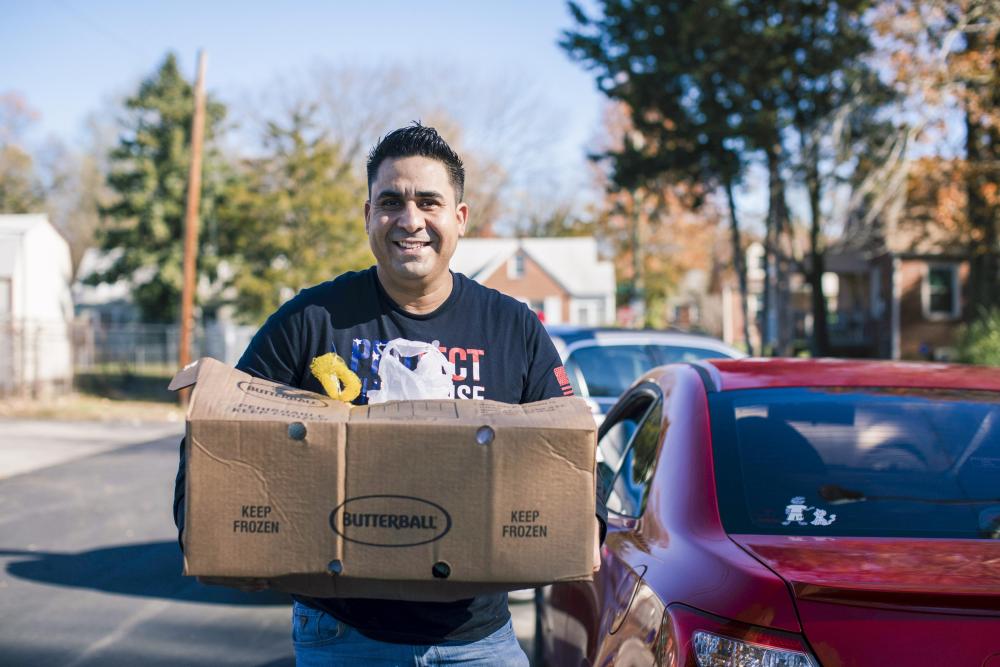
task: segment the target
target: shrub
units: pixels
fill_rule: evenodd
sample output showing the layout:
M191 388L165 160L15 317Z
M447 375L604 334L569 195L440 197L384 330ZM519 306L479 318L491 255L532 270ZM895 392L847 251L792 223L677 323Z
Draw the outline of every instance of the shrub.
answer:
M961 330L959 342L959 350L960 360L965 363L993 366L1000 366L1000 308L987 309L980 308L977 317Z

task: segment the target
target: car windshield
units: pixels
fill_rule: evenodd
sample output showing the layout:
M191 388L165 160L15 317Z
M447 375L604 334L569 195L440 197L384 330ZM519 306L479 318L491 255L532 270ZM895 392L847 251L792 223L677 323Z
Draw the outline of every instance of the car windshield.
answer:
M594 397L616 397L623 393L637 378L654 367L665 364L728 356L714 350L694 347L657 344L636 345L595 345L582 347L573 351L566 364L576 394ZM576 376L577 372L582 373L588 392L583 395Z
M899 389L872 390L795 388L721 392L710 397L713 448L720 510L727 532L800 535L902 536L1000 539L1000 394L994 392Z

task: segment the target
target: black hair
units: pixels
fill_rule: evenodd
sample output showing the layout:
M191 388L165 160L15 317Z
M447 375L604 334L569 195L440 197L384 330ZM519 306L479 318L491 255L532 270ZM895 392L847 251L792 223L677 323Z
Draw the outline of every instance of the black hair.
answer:
M424 126L418 121L414 121L411 125L394 130L381 138L369 154L367 165L367 176L369 196L379 168L383 160L416 156L428 157L442 162L447 172L458 202L463 201L465 172L462 160L433 127Z

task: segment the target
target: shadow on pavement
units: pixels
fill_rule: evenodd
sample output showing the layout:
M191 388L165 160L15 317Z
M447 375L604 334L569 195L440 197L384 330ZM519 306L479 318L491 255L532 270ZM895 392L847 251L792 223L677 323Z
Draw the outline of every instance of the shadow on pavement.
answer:
M237 660L220 660L217 655L198 657L186 655L181 659L173 655L154 654L134 649L129 651L112 649L92 659L77 663L81 667L132 667L139 665L146 667L176 667L180 665L187 667L215 667L235 665L242 667L295 667L295 658L291 655L281 658L257 661L241 659ZM74 662L74 656L42 646L21 646L8 644L3 647L2 665L42 667L63 667Z
M269 591L258 593L247 593L224 587L202 585L193 578L182 576L182 558L176 540L106 547L77 553L56 553L50 552L0 549L0 557L21 558L7 564L6 571L11 576L45 584L83 588L116 594L170 599L177 601L232 605L290 605L290 598L287 594Z

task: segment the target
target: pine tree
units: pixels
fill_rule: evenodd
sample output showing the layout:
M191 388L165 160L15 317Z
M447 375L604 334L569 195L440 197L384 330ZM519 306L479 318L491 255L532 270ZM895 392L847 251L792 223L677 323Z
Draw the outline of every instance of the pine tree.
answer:
M179 72L176 56L169 53L156 71L142 83L136 94L126 100L119 142L111 152L108 185L113 195L113 202L101 210L102 222L97 235L99 247L113 256L115 260L107 270L87 277L87 283L94 284L127 280L132 284L132 295L144 321L169 322L178 320L182 284L183 236L191 141L191 122L194 111L193 87ZM226 108L209 97L206 106L205 145L199 246L203 248L214 227L214 209L221 194L218 184L221 159L212 141L219 135ZM199 272L214 273L216 254L208 252L199 255Z
M231 286L239 319L258 324L296 291L333 278L345 271L360 269L372 263L364 228L362 205L366 197L366 184L357 177L347 152L317 127L313 119L315 108L304 106L292 110L287 121L268 121L263 139L265 155L243 163L242 176L235 180L220 211L220 250L231 264Z

